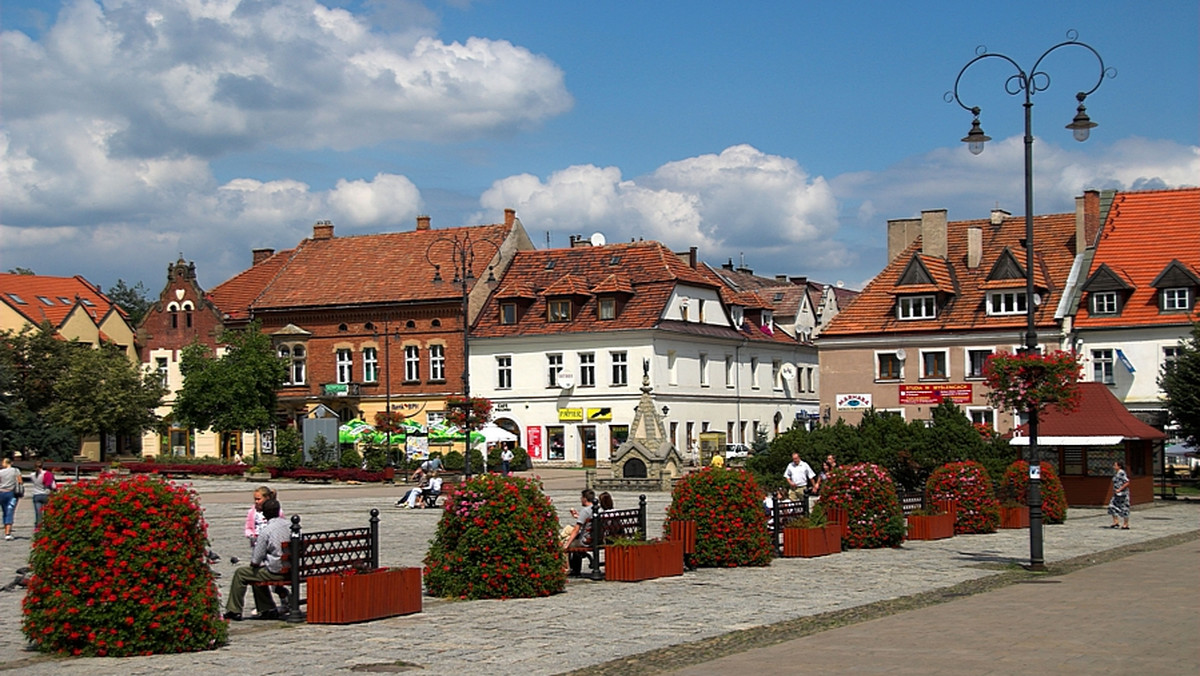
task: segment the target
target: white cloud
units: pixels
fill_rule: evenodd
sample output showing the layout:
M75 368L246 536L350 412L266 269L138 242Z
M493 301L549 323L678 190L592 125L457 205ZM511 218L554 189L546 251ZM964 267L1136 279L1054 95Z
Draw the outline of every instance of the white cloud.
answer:
M375 227L393 225L402 220L409 220L416 215L421 202L418 188L404 176L379 174L371 181L357 180L353 181L339 180L336 187L329 195L329 205L340 221L344 221L349 225L359 227Z

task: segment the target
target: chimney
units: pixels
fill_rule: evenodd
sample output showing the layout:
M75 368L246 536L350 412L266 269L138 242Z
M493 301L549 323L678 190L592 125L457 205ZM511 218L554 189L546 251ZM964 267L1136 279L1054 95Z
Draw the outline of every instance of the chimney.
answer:
M895 219L887 221L888 262L892 261L902 253L917 237L920 233L920 221L916 219Z
M506 208L504 211L505 217L504 221L504 225L511 227L514 222L516 217L516 213L515 209L510 208Z
M431 217L428 215L418 215L416 219L416 231L431 230Z
M945 259L947 255L947 212L946 209L922 211L921 220L922 254L929 256Z
M807 276L795 276L788 279L793 284L799 286L805 286L807 283Z
M1099 221L1099 190L1086 190L1082 196L1076 198L1076 242L1075 251L1077 255L1082 253L1090 246L1097 235L1101 225Z
M1011 216L1010 212L997 208L996 208L991 211L990 218L990 222L992 226L998 226L1002 225L1005 219Z
M334 227L331 221L327 220L322 221L317 221L313 227L313 240L328 240L334 238Z
M735 269L734 268L731 257L726 263L722 264L722 269L731 271Z
M585 238L581 235L569 235L569 248L590 247L591 243L590 239Z
M781 282L785 283L788 282L788 276L785 274L776 274L774 278L776 282Z
M978 268L981 262L982 256L982 247L983 239L982 228L978 226L972 226L967 228L967 267L970 269Z
M690 268L695 269L697 268L698 262L697 252L698 250L696 246L690 246L688 253L688 263Z
M265 261L275 254L275 250L271 248L258 248L252 250L252 267Z

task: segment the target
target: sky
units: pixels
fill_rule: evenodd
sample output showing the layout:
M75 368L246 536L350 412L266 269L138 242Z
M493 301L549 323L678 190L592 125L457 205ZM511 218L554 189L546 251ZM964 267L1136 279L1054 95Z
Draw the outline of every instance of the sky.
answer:
M701 260L717 265L731 260L766 276L785 274L859 289L886 265L886 221L944 208L952 221L986 217L993 207L1023 215L1023 96L1006 94L1006 81L1074 32L1100 56L1076 44L1058 48L1040 62L1033 111L1035 213L1067 213L1084 189L1156 189L1200 185L1200 4L1193 0L950 2L538 2L531 0L4 0L0 26L0 270L27 268L44 275L81 275L107 289L119 279L157 296L175 259L194 261L201 286L210 289L250 266L252 248L294 248L320 219L334 222L336 236L412 230L417 214L430 214L434 228L502 222L504 208L514 208L536 246L564 247L571 235L603 234L609 242L654 238L680 251L696 245ZM980 106L982 128L994 140L976 157L959 140L970 130L971 114L945 97L980 47L1012 59L984 58L963 72L958 91L966 106ZM1064 127L1075 115L1075 95L1099 85L1085 103L1097 127L1082 145Z

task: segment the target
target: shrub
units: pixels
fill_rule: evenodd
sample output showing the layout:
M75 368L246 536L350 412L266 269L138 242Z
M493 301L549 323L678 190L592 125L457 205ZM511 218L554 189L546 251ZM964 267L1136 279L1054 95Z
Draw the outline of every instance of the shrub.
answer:
M303 465L303 443L299 431L294 427L286 427L277 431L275 441L276 453L279 460L278 467L283 470L295 469Z
M22 632L41 651L72 655L118 656L195 651L215 648L226 643L228 627L222 619L212 571L205 561L207 527L194 492L147 475L117 477L105 475L98 481L61 488L47 505L29 557L33 573L23 604Z
M522 448L518 447L513 449L513 458L510 464L511 471L520 471L525 469L528 458L526 451ZM500 446L493 446L488 452L488 467L493 471L500 471L502 465L501 454L503 450Z
M1041 462L1041 488L1043 503L1042 507L1045 521L1049 523L1062 523L1066 520L1067 506L1063 485L1052 465ZM1001 499L1012 500L1022 505L1028 504L1027 490L1028 486L1029 466L1028 461L1018 460L1010 465L1003 476L1000 493Z
M695 565L713 567L764 566L769 564L773 553L761 500L763 493L751 474L745 470L708 467L681 478L673 489L672 502L668 509L667 520L692 520L697 522L696 551L693 560Z
M925 494L927 505L942 500L957 500L957 512L955 527L955 534L995 532L999 524L999 503L995 497L991 480L986 470L979 462L965 461L947 464L935 470L927 482Z
M905 536L905 520L891 476L881 467L866 462L837 467L823 482L820 501L826 510L837 508L845 511L848 523L848 531L843 539L843 545L853 548L872 548L898 546Z
M559 522L554 507L542 492L540 482L522 478L483 474L474 476L449 495L434 538L425 558L425 581L429 593L434 596L470 599L491 598L518 598L544 596L563 591L566 583L562 546L558 538Z
M339 459L339 464L341 468L362 468L363 457L356 449L351 446L342 450Z

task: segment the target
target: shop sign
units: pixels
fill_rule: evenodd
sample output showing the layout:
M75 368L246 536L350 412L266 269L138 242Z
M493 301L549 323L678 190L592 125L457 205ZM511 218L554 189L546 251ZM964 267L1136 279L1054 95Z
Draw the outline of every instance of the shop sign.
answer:
M944 383L936 384L899 385L899 403L903 405L914 405L919 404L936 405L945 400L958 404L970 404L974 401L972 395L973 389L970 383Z
M527 445L526 450L528 455L534 459L539 460L543 459L543 445L542 428L537 426L531 426L527 428Z
M582 422L584 419L584 412L583 408L560 408L558 411L558 418L559 422Z
M872 398L871 394L841 394L836 396L836 406L837 410L850 410L869 409L872 405Z
M609 407L605 407L601 408L587 408L587 420L590 422L595 422L612 421L612 409Z

